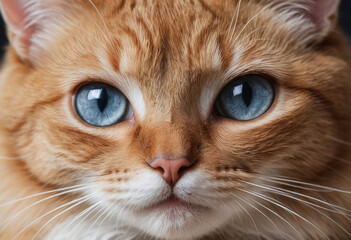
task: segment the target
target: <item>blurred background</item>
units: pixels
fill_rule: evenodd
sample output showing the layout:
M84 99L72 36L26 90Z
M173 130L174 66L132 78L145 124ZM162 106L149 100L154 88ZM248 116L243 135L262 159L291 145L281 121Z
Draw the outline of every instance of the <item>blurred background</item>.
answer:
M342 0L340 8L340 16L339 18L340 24L344 30L344 32L348 35L350 44L351 44L351 0ZM0 20L0 58L4 52L6 44L8 43L7 38L5 32L3 19L1 17Z
M341 6L340 9L340 23L344 30L347 34L349 38L349 42L351 43L351 1L349 0L342 0Z

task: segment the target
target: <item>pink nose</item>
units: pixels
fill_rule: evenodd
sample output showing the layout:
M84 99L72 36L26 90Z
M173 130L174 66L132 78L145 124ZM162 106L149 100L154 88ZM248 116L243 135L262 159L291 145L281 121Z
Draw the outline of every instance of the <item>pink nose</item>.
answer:
M153 168L156 169L160 169L162 170L161 174L165 181L169 184L173 186L174 186L181 177L183 170L191 166L193 164L187 158L183 157L175 159L169 159L162 157L157 157L159 158L155 158L149 165Z

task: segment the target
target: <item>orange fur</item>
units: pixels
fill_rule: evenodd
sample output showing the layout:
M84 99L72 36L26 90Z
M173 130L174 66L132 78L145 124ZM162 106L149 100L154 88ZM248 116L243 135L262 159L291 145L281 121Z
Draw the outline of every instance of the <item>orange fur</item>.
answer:
M322 239L326 236L335 239L345 239L351 231L351 225L347 217L331 207L332 212L315 206L328 207L322 201L342 207L336 209L350 215L351 205L351 194L339 191L315 191L297 187L291 182L272 183L260 178L279 176L337 189L350 190L351 174L351 125L350 103L351 77L349 49L340 30L336 27L317 40L303 41L300 34L273 18L279 13L270 8L253 18L268 2L263 0L242 1L237 22L233 21L240 1L194 0L161 0L157 1L107 0L94 1L104 21L88 1L74 1L65 15L61 28L56 27L50 42L42 50L18 52L12 45L8 49L0 76L0 215L1 223L5 222L21 210L50 195L35 197L6 206L1 205L36 193L76 185L93 178L91 188L98 188L108 196L130 191L122 186L130 184L147 169L154 172L147 164L155 155L184 155L197 162L184 173L190 175L198 171L208 176L207 180L219 185L205 190L219 197L211 202L217 206L238 196L242 199L234 208L244 207L245 211L236 211L227 222L212 227L211 231L182 237L182 232L190 229L185 226L166 237L155 234L148 238L189 239L211 238L232 239L242 234L256 235L256 230L267 239L298 239L300 234L304 239ZM274 79L277 95L275 102L271 109L258 119L246 123L212 116L210 107L201 101L205 88L215 96L205 94L205 99L211 103L222 88L233 79L248 73L262 73ZM97 128L82 122L73 109L72 100L79 86L88 81L102 81L117 87L128 97L130 93L128 81L139 87L144 103L145 114L136 110L132 119L109 127ZM0 228L0 239L9 240L40 216L85 194L77 192L59 196L32 207L20 215L4 229ZM86 202L53 220L36 238L43 239L56 226L95 203ZM270 192L256 186L260 184L277 187L314 197L309 199L300 195L293 195L311 203L319 212L302 202ZM31 239L41 227L65 207L36 221L15 239ZM253 191L264 193L311 222L314 226L278 206L249 194ZM196 225L208 220L201 216ZM281 235L272 222L287 235ZM214 211L213 206L208 206L208 212ZM139 230L149 233L139 225ZM284 218L285 222L273 212Z

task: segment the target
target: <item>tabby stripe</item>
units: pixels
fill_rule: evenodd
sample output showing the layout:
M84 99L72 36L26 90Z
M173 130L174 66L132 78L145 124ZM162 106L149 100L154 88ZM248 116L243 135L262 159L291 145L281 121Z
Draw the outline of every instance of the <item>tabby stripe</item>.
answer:
M122 27L122 29L123 33L129 36L135 45L138 49L141 49L141 44L135 31L133 31L130 27L126 26Z
M28 119L30 119L32 115L34 115L39 108L43 105L46 105L54 103L61 100L66 95L59 95L61 96L56 96L52 98L45 101L37 102L31 106L30 106L28 111L23 115L26 116L12 128L8 129L9 131L14 132L18 132L27 122L28 124Z
M208 5L203 2L203 0L198 0L203 9L208 12L211 13L212 17L214 17L218 18L218 17L215 11L212 10Z

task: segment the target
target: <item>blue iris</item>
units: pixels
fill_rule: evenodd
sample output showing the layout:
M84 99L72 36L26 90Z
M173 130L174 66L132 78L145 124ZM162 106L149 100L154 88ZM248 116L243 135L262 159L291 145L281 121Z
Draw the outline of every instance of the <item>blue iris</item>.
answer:
M109 126L129 119L132 113L132 109L126 97L117 89L109 85L102 83L91 83L83 86L78 92L75 99L75 107L78 114L81 118L83 120L89 124L100 127Z
M233 119L242 121L246 121L251 120L257 118L263 114L269 109L272 104L274 100L274 88L270 82L262 76L258 75L246 75L235 80L230 83L223 89L218 98L215 105L216 111L220 116Z

